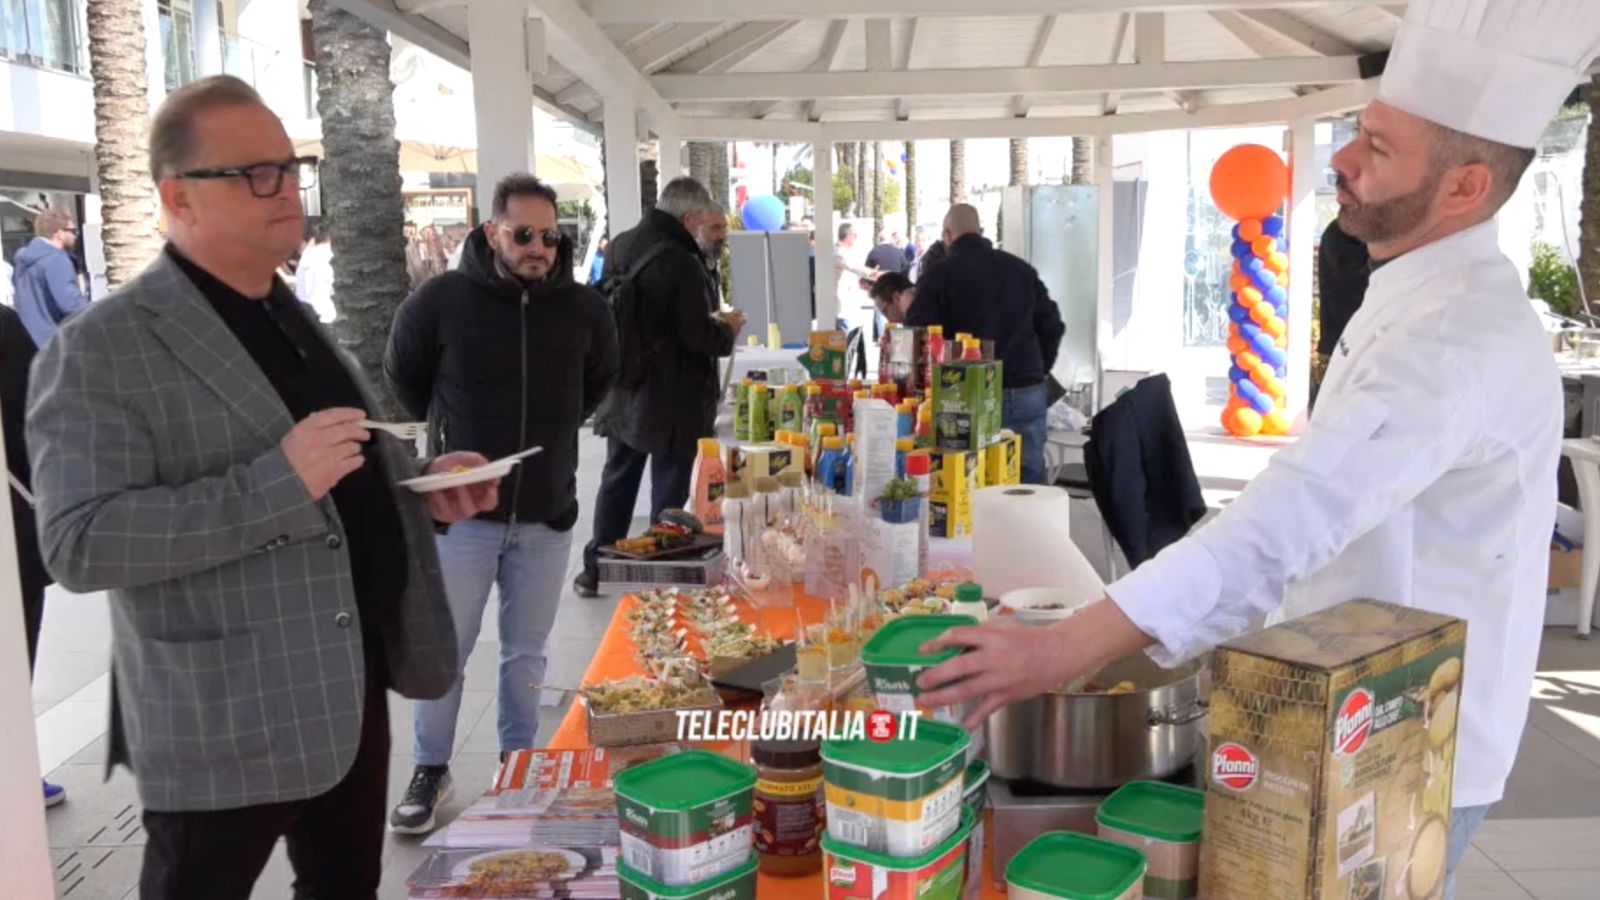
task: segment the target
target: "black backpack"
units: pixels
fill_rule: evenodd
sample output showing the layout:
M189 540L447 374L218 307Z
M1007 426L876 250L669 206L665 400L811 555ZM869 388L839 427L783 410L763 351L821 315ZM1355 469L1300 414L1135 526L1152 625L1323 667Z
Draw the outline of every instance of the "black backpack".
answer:
M625 272L619 275L607 273L602 279L600 289L610 305L618 337L620 361L616 387L633 388L643 384L652 366L650 358L657 342L648 335L649 322L638 292L637 279L646 267L669 249L669 245L663 241L651 248Z

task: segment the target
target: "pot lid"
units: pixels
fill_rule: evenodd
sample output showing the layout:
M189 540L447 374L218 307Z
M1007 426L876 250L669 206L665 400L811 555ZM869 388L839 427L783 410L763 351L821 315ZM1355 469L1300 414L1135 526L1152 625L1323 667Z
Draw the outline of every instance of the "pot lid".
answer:
M741 791L753 789L757 776L753 768L724 756L702 750L687 750L682 752L628 768L615 775L614 788L617 794L654 809L670 811L686 811Z
M1153 839L1176 843L1198 842L1202 830L1204 795L1201 791L1161 782L1135 781L1124 785L1108 797L1100 806L1095 818L1099 825Z
M897 775L917 775L934 768L955 756L964 754L971 739L965 727L925 718L918 721L913 738L900 737L880 743L869 740L831 741L823 743L822 754L824 760Z
M1012 858L1006 868L1007 883L1049 896L1074 900L1116 900L1144 878L1146 867L1144 854L1131 847L1072 832L1059 831L1043 834L1027 845Z
M931 667L960 655L960 649L949 649L933 655L922 654L920 647L954 627L977 626L978 620L971 615L946 615L902 616L885 623L863 646L861 656L864 664L882 666Z

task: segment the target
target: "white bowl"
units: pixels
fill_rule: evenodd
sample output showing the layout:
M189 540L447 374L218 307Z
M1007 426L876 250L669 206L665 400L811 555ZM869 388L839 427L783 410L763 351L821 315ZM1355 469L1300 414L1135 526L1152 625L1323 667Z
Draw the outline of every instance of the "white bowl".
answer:
M1049 624L1069 617L1085 605L1084 599L1065 588L1049 587L1033 587L1014 590L1001 595L999 603L1020 621L1032 624Z

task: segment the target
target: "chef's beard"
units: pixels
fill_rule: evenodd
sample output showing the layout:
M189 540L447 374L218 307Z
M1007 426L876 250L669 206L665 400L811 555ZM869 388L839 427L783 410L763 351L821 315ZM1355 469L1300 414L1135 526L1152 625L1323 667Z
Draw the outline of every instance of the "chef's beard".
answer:
M1430 172L1422 185L1410 192L1378 201L1358 202L1353 205L1341 204L1338 219L1341 228L1349 235L1369 244L1390 242L1418 231L1427 219L1435 195L1442 179L1442 173ZM1337 185L1354 196L1342 175L1337 178Z

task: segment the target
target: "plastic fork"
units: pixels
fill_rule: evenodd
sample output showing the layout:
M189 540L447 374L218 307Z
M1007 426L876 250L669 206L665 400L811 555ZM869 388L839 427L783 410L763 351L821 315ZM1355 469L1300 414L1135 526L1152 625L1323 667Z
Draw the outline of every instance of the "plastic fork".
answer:
M414 441L424 434L427 424L422 422L398 423L384 423L367 420L363 420L357 423L359 427L370 430L382 431L404 441Z

